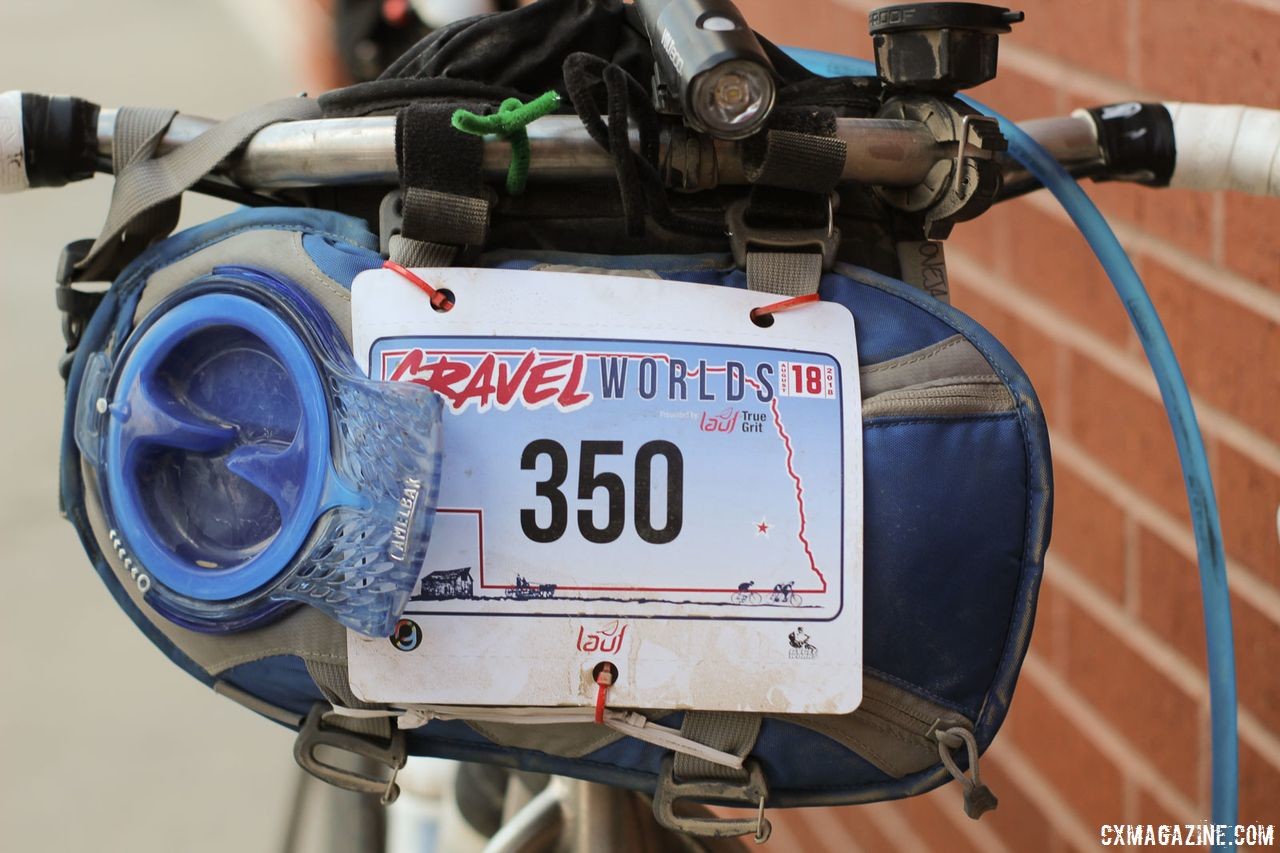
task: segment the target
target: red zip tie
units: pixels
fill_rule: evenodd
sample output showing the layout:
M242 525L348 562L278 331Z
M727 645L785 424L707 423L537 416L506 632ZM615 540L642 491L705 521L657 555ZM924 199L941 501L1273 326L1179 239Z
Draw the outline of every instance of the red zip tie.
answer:
M594 720L596 724L604 724L604 715L608 690L612 683L613 675L612 669L607 666L602 668L596 679L598 690L595 703L595 715Z
M383 263L383 268L393 271L413 284L427 294L433 307L439 311L447 311L453 308L454 304L445 293L433 287L420 277L408 269L393 261L388 260Z
M811 303L819 301L819 294L814 293L791 298L785 300L751 309L750 316L753 320L779 312L796 308Z

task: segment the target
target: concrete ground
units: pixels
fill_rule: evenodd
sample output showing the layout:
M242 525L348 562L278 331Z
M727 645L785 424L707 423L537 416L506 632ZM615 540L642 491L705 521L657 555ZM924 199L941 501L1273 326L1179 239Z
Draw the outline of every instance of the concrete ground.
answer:
M71 528L57 513L56 488L63 387L54 367L63 346L52 291L58 249L71 239L96 235L106 210L111 180L99 178L69 188L0 197L0 525L6 581L0 607L0 848L9 851L264 851L278 849L294 775L290 733L213 694L167 661L118 610L85 558ZM185 3L145 0L87 3L70 0L6 0L0 8L0 88L81 95L104 104L166 105L215 118L302 89L298 74L291 70L287 43L278 51L241 2ZM184 207L184 224L199 222L228 208L197 198Z

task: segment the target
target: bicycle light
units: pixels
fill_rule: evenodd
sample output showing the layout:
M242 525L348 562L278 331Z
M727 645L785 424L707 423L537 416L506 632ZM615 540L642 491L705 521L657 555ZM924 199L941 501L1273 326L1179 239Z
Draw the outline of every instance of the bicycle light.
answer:
M736 7L728 0L638 0L637 4L654 48L655 64L654 96L659 111L682 115L690 126L724 139L740 139L759 131L768 119L776 99L776 85L773 68L755 36Z

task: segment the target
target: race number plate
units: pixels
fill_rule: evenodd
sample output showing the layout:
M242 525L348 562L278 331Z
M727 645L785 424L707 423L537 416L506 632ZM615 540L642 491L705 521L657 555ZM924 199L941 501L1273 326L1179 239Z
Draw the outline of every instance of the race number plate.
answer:
M353 284L354 352L376 379L424 384L445 398L444 463L438 511L422 576L395 637L378 641L351 633L348 640L351 687L364 701L545 706L592 704L597 692L592 670L607 660L619 671L608 697L610 706L793 713L847 713L859 704L861 691L862 493L860 401L853 318L845 307L823 302L776 314L769 327L755 325L748 312L778 297L722 287L600 275L500 270L418 270L423 279L457 297L453 310L438 313L415 286L391 270L366 271Z

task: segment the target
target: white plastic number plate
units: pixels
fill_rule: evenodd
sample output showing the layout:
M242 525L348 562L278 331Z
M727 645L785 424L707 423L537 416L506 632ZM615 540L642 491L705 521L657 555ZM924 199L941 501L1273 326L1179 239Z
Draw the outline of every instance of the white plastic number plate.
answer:
M368 701L515 706L590 705L596 697L593 669L609 660L619 673L608 697L609 706L802 713L846 713L858 706L861 692L862 494L860 397L852 315L841 306L823 302L776 314L772 327L755 326L748 312L778 297L722 287L600 275L500 270L416 270L429 283L456 295L454 310L436 313L421 290L391 270L368 271L355 279L353 304L354 352L375 378L422 383L443 395L447 410L440 503L422 577L396 637L388 642L349 634L350 679L355 694Z

